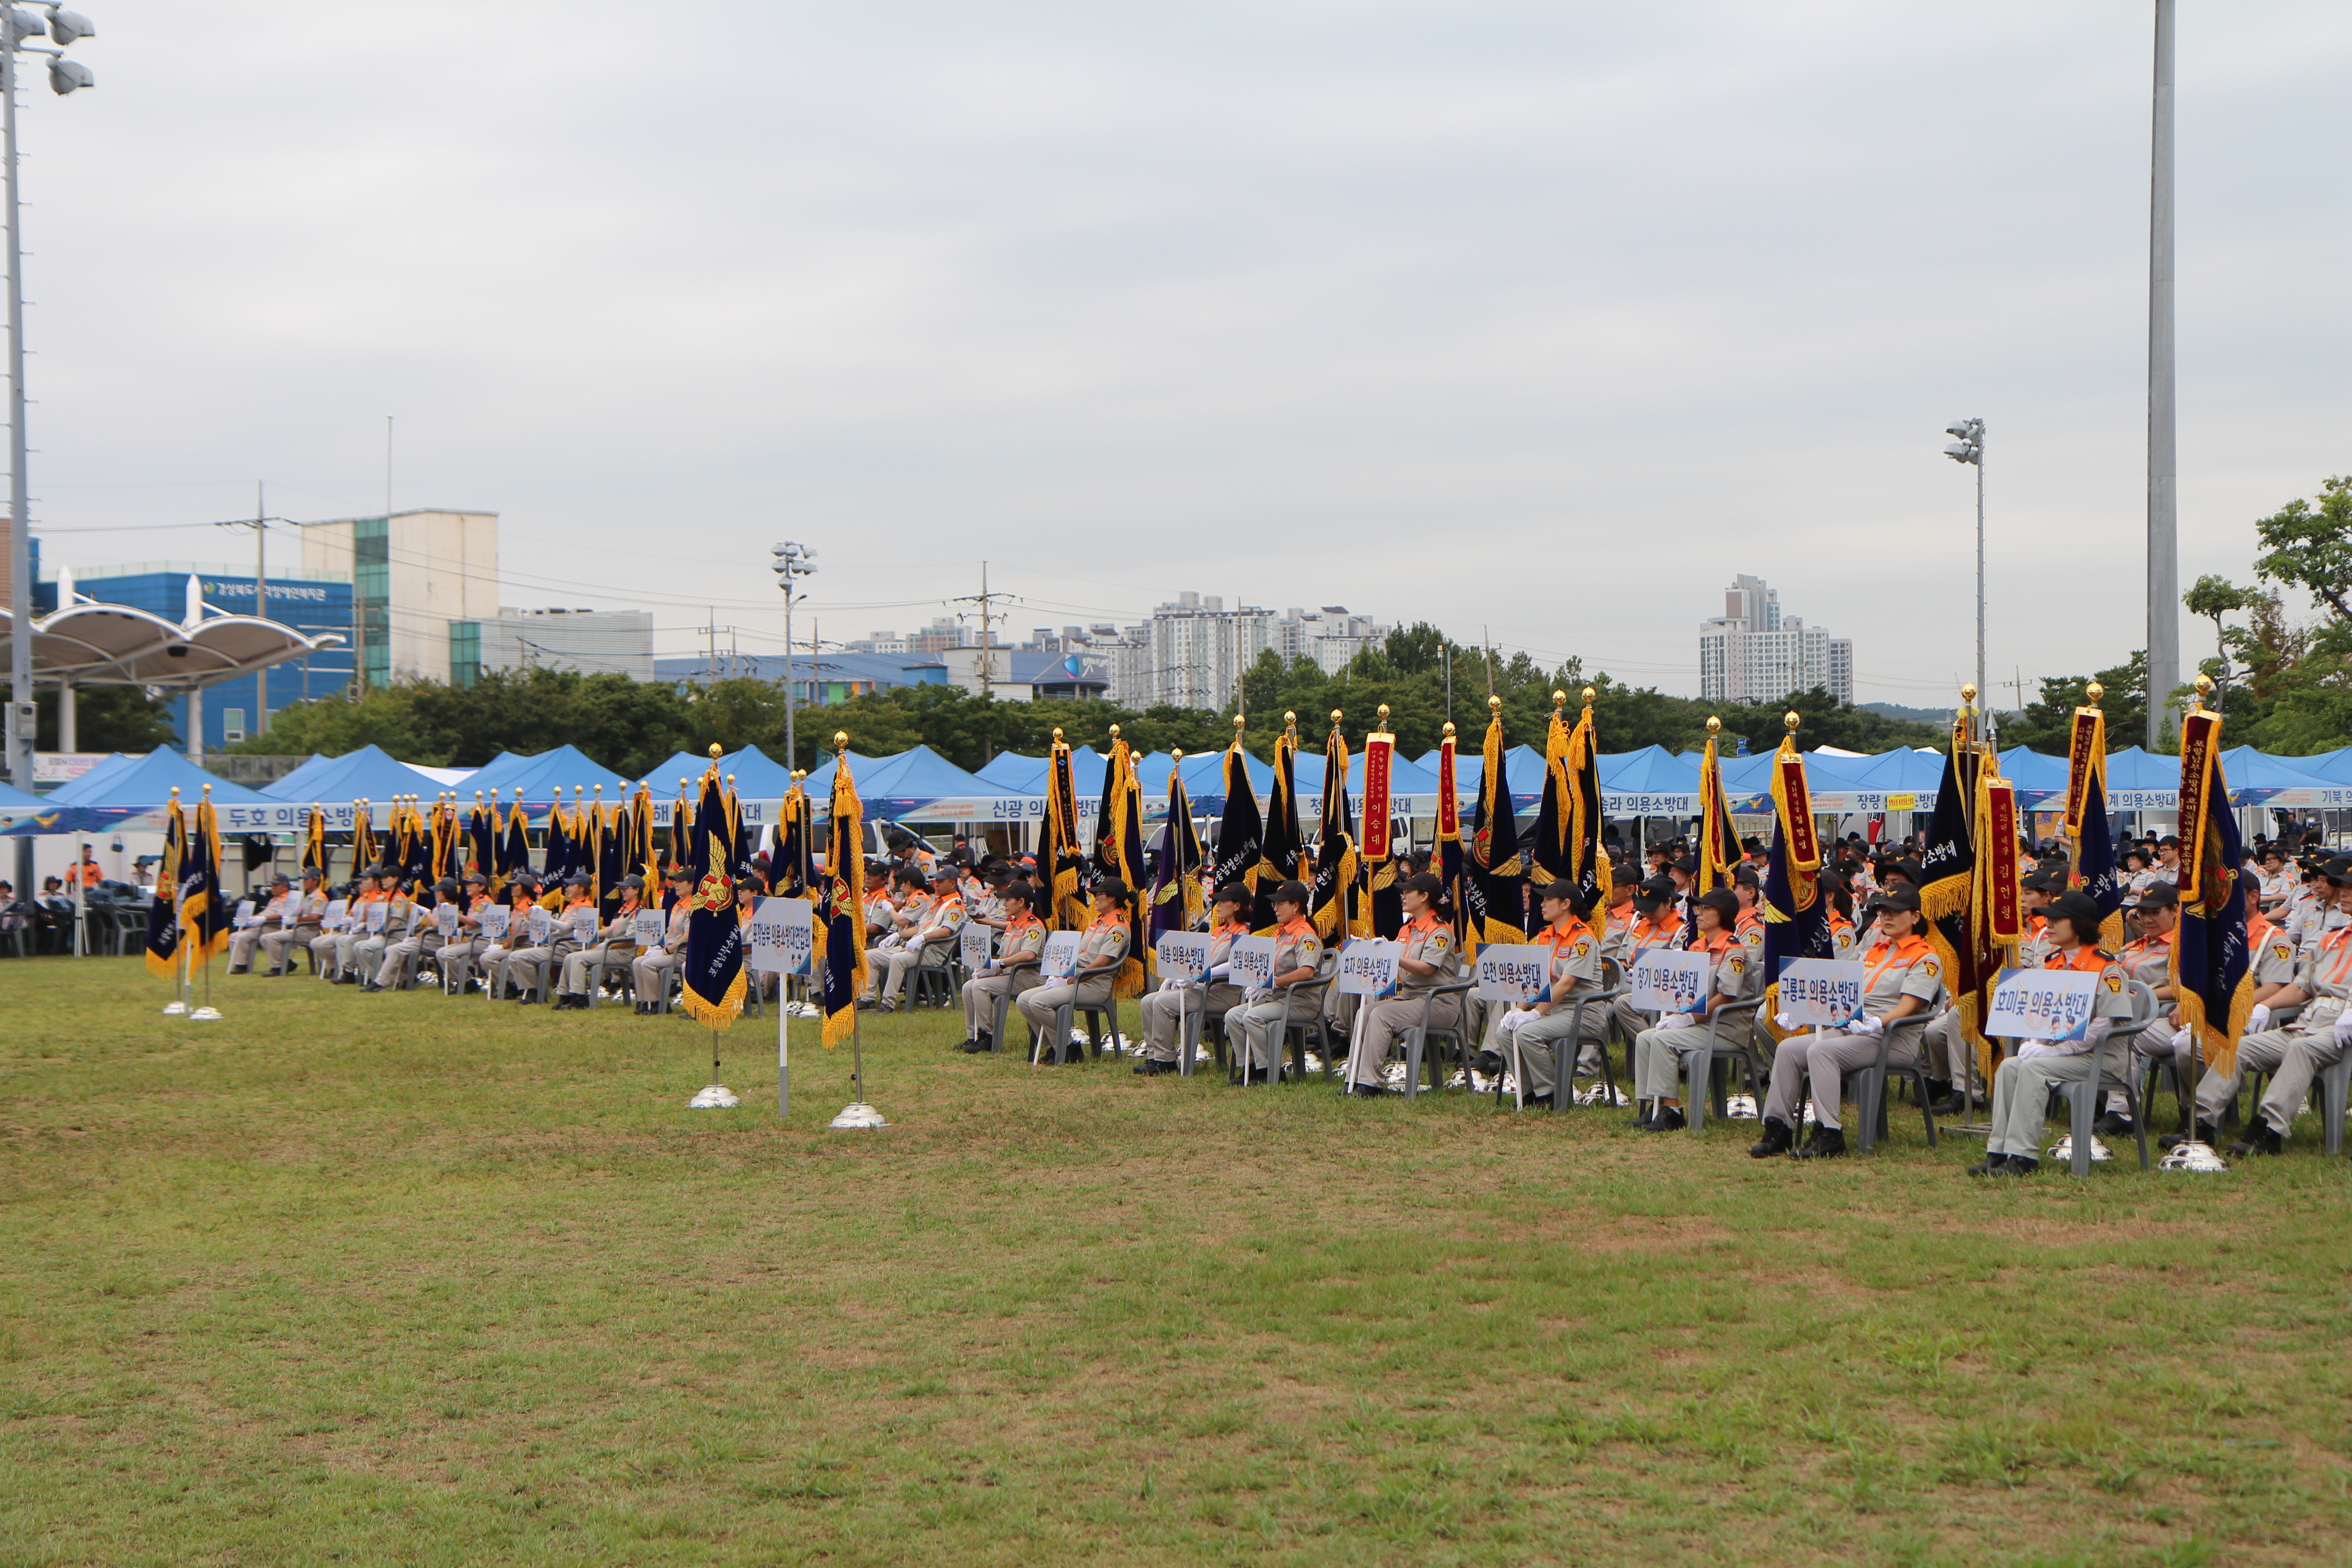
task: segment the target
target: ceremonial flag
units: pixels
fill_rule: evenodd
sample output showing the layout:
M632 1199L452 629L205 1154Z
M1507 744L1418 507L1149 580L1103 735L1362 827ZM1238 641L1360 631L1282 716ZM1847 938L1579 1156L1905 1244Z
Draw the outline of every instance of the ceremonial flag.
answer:
M2251 1010L2253 987L2247 935L2247 907L2240 873L2243 856L2237 825L2230 805L2221 750L2221 716L2205 710L2201 701L2182 723L2179 825L2180 846L2179 920L2171 953L2171 980L2176 1004L2210 1069L2225 1073L2234 1069L2239 1043Z
M1547 738L1545 783L1530 853L1542 882L1567 880L1580 888L1596 911L1606 908L1612 886L1611 868L1601 844L1601 814L1596 737L1591 703L1588 700L1575 727L1566 725L1561 710L1566 694L1554 692L1555 707Z
M1037 867L1047 891L1045 922L1048 930L1080 931L1090 923L1080 888L1085 862L1078 837L1076 805L1071 749L1056 728L1049 763L1047 812Z
M662 873L655 845L655 833L649 785L641 780L630 802L626 819L628 845L625 859L629 869L642 878L648 895L643 901L648 905L652 902L651 892L662 885Z
M352 869L354 878L365 872L374 865L379 852L373 826L372 801L362 800L356 806L352 839L354 858Z
M1224 803L1217 835L1213 885L1216 889L1236 882L1252 890L1252 905L1241 912L1255 934L1269 934L1273 927L1270 908L1261 909L1265 900L1256 895L1263 872L1263 827L1259 806L1250 783L1242 740L1241 721L1236 720L1234 739L1223 756Z
M669 846L669 858L673 867L685 867L688 858L688 841L691 835L694 812L688 778L681 777L679 781L679 793L673 808Z
M158 977L174 977L178 964L179 924L178 900L181 865L185 858L187 826L176 786L172 791L164 827L163 855L149 911L144 956L147 968Z
M1472 841L1462 883L1466 896L1465 952L1473 952L1485 943L1512 944L1525 942L1528 914L1524 890L1526 876L1506 769L1507 759L1500 699L1489 699L1492 714L1486 737L1480 790L1474 814Z
M1264 833L1263 855L1271 878L1261 877L1259 885L1267 925L1272 923L1270 895L1283 880L1304 879L1305 844L1297 796L1295 757L1297 744L1293 716L1286 714L1285 731L1276 739L1272 765L1273 773Z
M305 871L316 870L323 879L329 875L329 851L327 844L322 806L314 802L307 825L300 858L300 870Z
M1792 733L1785 736L1774 759L1772 780L1775 824L1763 887L1764 952L1767 1000L1762 1011L1769 1022L1780 1010L1779 984L1787 964L1801 958L1832 959L1836 952L1826 903L1818 888L1821 852L1811 812L1809 787L1802 759ZM1777 1037L1786 1037L1776 1023L1770 1025Z
M1457 949L1465 950L1471 935L1468 920L1469 899L1465 885L1465 860L1459 829L1456 758L1457 737L1454 725L1449 721L1444 725L1440 753L1435 866L1447 906L1446 913L1454 926ZM1401 904L1398 922L1402 925Z
M481 794L478 791L475 806L467 823L467 871L477 871L486 878L493 894L500 882L497 868L497 855L499 823L495 799L486 805Z
M1129 936L1128 952L1113 979L1113 996L1123 999L1139 996L1145 986L1148 961L1139 785L1136 776L1131 748L1114 727L1097 824L1096 865L1103 874L1118 878L1129 891L1126 902Z
M1732 886L1731 865L1741 858L1722 775L1717 740L1719 722L1711 719L1700 769L1700 805L1695 858L1696 869L1692 889L1695 896L1719 888L1729 889Z
M1194 929L1203 907L1199 874L1203 852L1192 819L1191 807L1179 769L1182 754L1179 751L1171 761L1164 826L1157 848L1155 879L1150 901L1150 935L1155 946L1159 935L1167 931L1188 931Z
M2124 943L2123 888L2117 869L2106 803L2104 714L2097 706L2075 709L2070 744L2068 785L2063 820L2069 843L2071 887L2088 895L2098 908L2102 921L2097 946L2119 953Z
M813 826L809 820L810 803L803 786L796 778L783 800L776 837L777 856L771 868L772 882L779 897L812 897L809 858L814 846Z
M559 880L569 874L572 858L570 816L562 805L560 792L547 820L542 867L545 879L550 881ZM682 846L692 839L694 816L690 808L677 817L677 842ZM680 865L688 864L687 857L681 848L677 856Z
M608 805L600 799L592 802L589 810L593 822L590 874L596 879L591 893L609 921L619 906L621 879L627 873L625 840L619 819L623 814L620 805ZM730 847L730 860L723 868L731 884L738 876L733 856L734 825L728 821L727 841ZM722 798L722 816L728 816Z
M494 888L501 888L516 875L530 870L527 816L519 794L509 811L504 838L499 852L498 875L494 879Z
M862 844L861 807L845 754L836 758L830 807L827 866L817 900L814 964L820 984L824 1025L821 1038L829 1049L855 1028L855 1005L867 980L863 921L865 859Z
M184 941L188 942L191 963L201 964L226 950L233 929L232 911L223 899L219 883L220 841L215 811L208 793L198 803L181 864L179 917Z
M1567 767L1570 747L1570 733L1563 716L1564 692L1554 691L1554 708L1547 730L1544 778L1536 822L1527 850L1532 869L1545 884L1565 879L1569 873L1569 834L1573 810L1569 799L1570 788Z
M1347 791L1348 751L1336 710L1327 742L1319 822L1318 847L1310 885L1309 918L1327 946L1337 945L1357 931L1362 918L1359 907L1359 868L1352 812Z
M1993 1047L1981 1028L2000 965L1985 911L1990 880L1980 810L1993 769L1975 745L1972 718L1965 714L1955 721L1927 844L1920 856L1922 912L1927 922L1925 936L1938 960L1964 1037L1974 1046L1981 1073L1990 1079ZM2013 869L2014 841L2001 852Z
M735 907L735 883L730 872L734 856L720 784L715 766L704 777L688 848L693 889L685 952L680 967L683 1005L688 1015L714 1030L728 1026L741 1011L745 988L741 929Z
M1391 846L1393 735L1385 727L1388 710L1384 704L1381 711L1382 728L1369 736L1366 742L1362 856L1367 892L1359 916L1364 933L1391 941L1403 923L1396 865Z

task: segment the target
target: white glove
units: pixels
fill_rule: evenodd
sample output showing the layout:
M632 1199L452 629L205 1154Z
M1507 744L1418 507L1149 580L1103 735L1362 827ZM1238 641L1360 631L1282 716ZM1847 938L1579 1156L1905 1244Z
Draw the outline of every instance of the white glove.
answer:
M1864 1016L1856 1017L1845 1026L1845 1032L1849 1035L1875 1039L1885 1032L1884 1020Z
M2263 1032L2269 1028L2273 1014L2268 1005L2257 1004L2251 1010L2246 1028L2249 1033Z
M1664 1016L1659 1019L1657 1027L1667 1029L1675 1029L1692 1027L1696 1021L1693 1015L1686 1013L1676 1013Z
M1528 1022L1538 1016L1531 1008L1512 1007L1503 1015L1499 1023L1500 1029L1506 1032L1515 1031Z
M2338 1017L2334 1026L2333 1037L2337 1047L2341 1048L2352 1044L2352 1010L2348 1010L2346 1014Z
M1802 1027L1790 1013L1782 1012L1775 1016L1774 1021L1778 1027L1786 1032L1793 1032Z
M2176 1053L2184 1052L2189 1048L2192 1035L2191 1027L2184 1025L2176 1031L2172 1038L2173 1047Z
M2021 1042L2016 1054L2020 1059L2030 1059L2041 1057L2053 1057L2066 1054L2053 1043L2037 1040L2025 1040Z

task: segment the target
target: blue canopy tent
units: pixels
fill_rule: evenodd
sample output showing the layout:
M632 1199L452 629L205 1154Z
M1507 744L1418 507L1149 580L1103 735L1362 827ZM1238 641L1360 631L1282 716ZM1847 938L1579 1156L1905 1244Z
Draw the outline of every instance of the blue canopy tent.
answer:
M972 823L1014 823L1043 815L1043 797L1007 791L952 763L925 744L877 762L869 768L852 770L863 807L867 816L887 819ZM1097 798L1100 788L1100 768L1097 767Z
M722 777L732 775L739 800L781 801L792 788L791 770L770 757L755 746L748 746L719 759ZM656 775L653 787L657 796L660 793L659 775Z
M623 798L633 790L633 783L583 755L576 747L569 744L530 757L515 757L506 752L468 777L466 787L486 792L497 786L504 801L522 800L528 815L537 815L548 809L561 794L568 805L573 789L582 790L583 799L601 784L607 800Z
M2000 753L2001 774L2015 785L2021 805L2026 809L2044 811L2063 808L2064 793L2069 781L2070 763L2065 757L2048 755L2018 745Z
M2262 753L2250 747L2237 747L2221 752L2232 805L2338 808L2352 807L2352 784L2315 776L2287 761Z
M263 787L263 794L287 790L292 793L275 795L276 798L291 798L307 786L307 781L317 776L332 766L337 760L319 753L312 753L293 770Z
M680 751L639 775L656 798L674 802L679 778L685 778L690 782L698 780L711 763L707 752L701 754ZM726 762L721 758L722 773Z
M345 805L362 798L383 807L396 795L417 795L433 801L446 789L435 779L398 762L376 745L372 744L333 759L314 758L291 773L260 789L270 799L308 807L310 803ZM350 826L348 818L339 826Z
M231 827L231 808L268 810L279 805L256 792L211 775L177 752L162 748L100 775L97 768L43 799L36 812L14 823L6 831L9 836L33 836L70 832L159 831L175 785L184 807L194 807L209 785L222 831L267 831L262 827Z
M2352 745L2332 751L2287 760L2292 766L2307 774L2332 783L2352 784Z
M114 773L133 766L141 758L117 752L105 755L77 777L49 793L51 796L65 789L91 787Z
M1699 771L1696 757L1678 755L1654 744L1633 752L1601 754L1599 767L1603 811L1616 816L1683 816L1696 813Z
M1225 805L1224 750L1187 753L1180 769L1188 799L1197 816L1221 816ZM1164 818L1170 757L1166 752L1151 752L1137 760L1137 774L1143 794L1146 820L1158 821ZM1270 791L1273 774L1271 765L1244 752L1244 771L1254 795L1262 805ZM1043 765L1038 771L1039 789L1043 789Z
M0 783L0 826L8 826L40 810L44 803L41 798Z
M2109 753L2105 763L2110 811L2177 810L2180 764L2177 756L2153 755L2137 745Z

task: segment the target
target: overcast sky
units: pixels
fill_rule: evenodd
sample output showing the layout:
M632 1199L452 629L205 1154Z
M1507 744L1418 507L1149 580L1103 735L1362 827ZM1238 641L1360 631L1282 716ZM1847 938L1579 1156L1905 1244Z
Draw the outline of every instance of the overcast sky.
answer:
M189 5L91 0L93 93L24 95L33 484L47 563L250 560L249 536L162 527L246 513L266 479L273 512L314 519L383 510L385 416L396 416L392 504L497 510L508 604L652 606L664 654L697 649L706 604L759 652L779 640L767 545L792 536L822 552L813 605L827 638L921 625L980 581L1023 595L1010 628L1131 617L1184 587L1272 605L1339 604L1695 693L1696 626L1734 572L1766 575L1789 611L1854 640L1858 698L1942 705L1973 658L1971 476L1939 455L1949 419L1988 419L1992 668L2080 673L2142 647L2150 16L2148 0L1975 4L887 5ZM2179 28L2181 574L2249 574L2252 520L2351 467L2352 8L2336 0L2190 0Z

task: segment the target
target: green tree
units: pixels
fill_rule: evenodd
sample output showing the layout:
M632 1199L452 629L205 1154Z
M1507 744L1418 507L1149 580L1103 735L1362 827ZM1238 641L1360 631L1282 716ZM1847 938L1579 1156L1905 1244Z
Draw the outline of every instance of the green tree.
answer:
M2265 552L2255 561L2255 572L2264 580L2301 588L2329 611L2338 622L2352 623L2352 477L2339 476L2323 481L2317 506L2299 498L2254 525Z
M160 747L177 747L180 743L166 699L151 698L143 688L127 685L94 685L76 689L76 746L79 752L142 754ZM37 690L36 749L53 752L60 749L57 691Z
M2041 752L2064 754L2071 745L2074 710L2087 703L2086 689L2095 680L2103 687L2102 706L2111 751L2134 743L2146 733L2147 659L2145 650L2136 650L2125 666L2101 670L2093 676L2043 677L2039 680L2039 699L2003 721L1999 737L2002 746L2021 745Z

